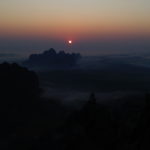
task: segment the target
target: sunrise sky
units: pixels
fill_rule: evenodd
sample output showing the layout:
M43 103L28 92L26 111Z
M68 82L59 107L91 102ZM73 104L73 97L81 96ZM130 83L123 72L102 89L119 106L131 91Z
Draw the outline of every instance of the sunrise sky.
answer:
M0 52L9 51L13 52L14 51L20 52L21 51L34 51L42 49L46 49L52 47L59 49L67 49L67 41L72 39L73 43L72 50L81 52L85 53L108 53L114 50L121 51L131 51L137 49L137 51L144 50L150 50L150 0L0 0Z

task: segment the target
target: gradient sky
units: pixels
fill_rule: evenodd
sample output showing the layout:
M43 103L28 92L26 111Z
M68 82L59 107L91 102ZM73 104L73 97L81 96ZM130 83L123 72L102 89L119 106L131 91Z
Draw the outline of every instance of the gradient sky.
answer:
M57 49L71 49L77 51L87 54L110 53L114 51L120 52L133 51L131 52L142 51L146 51L150 50L150 0L0 0L0 52L29 52L41 50L53 47ZM72 48L69 48L65 42L70 39L72 39L74 43L73 42Z

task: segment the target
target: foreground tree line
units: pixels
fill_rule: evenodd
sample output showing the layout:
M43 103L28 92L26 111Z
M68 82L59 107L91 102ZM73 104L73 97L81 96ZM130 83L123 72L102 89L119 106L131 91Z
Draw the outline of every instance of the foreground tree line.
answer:
M150 95L146 94L144 99L141 99L139 105L137 105L137 99L128 100L118 107L113 107L109 105L97 103L94 93L91 94L89 99L80 110L73 110L70 108L66 107L52 99L48 99L41 97L42 89L39 88L39 83L37 75L33 72L16 64L2 63L4 64L0 64L0 116L1 122L0 127L0 149L17 149L26 150L33 149L37 150L42 149L62 150L91 149L95 150L102 149L131 150L144 150L150 148L149 142L150 134Z

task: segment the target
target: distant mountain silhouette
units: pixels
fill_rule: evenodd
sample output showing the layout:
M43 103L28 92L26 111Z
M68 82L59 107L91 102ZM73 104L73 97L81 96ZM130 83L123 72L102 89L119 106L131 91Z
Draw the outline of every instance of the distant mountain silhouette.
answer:
M33 54L29 56L29 59L24 62L23 61L23 65L27 66L28 67L34 67L38 68L36 67L45 68L69 68L75 66L78 60L81 56L79 53L74 53L68 54L70 53L66 53L63 51L61 51L57 53L52 47L51 49L47 50L40 54Z

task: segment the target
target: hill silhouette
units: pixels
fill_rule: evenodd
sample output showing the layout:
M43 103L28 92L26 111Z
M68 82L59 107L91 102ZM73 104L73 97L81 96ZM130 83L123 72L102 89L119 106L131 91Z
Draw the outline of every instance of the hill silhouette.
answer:
M29 59L22 63L26 66L29 67L51 68L68 68L76 66L78 59L82 56L78 53L74 53L68 54L70 53L66 53L63 51L59 51L58 53L52 48L48 50L47 50L40 54L33 54L29 56Z
M101 149L132 150L146 150L150 148L149 140L150 134L150 93L146 94L145 98L141 98L133 97L125 99L119 99L112 105L99 103L94 93L91 94L89 100L85 103L81 109L73 110L70 108L66 108L60 104L56 104L52 99L45 99L40 96L40 91L38 78L35 73L14 63L15 64L2 63L4 64L0 64L0 122L1 120L0 129L0 148L5 147L5 149L31 149L36 150L49 149L56 150L61 149L63 150L90 149L96 150Z
M17 132L18 129L21 128L31 119L32 113L35 109L38 101L37 100L39 96L40 90L39 85L38 78L34 72L30 71L25 68L21 67L18 65L14 63L13 64L3 63L4 64L0 64L0 122L1 120L0 129L0 140L3 140L11 135L12 135Z

